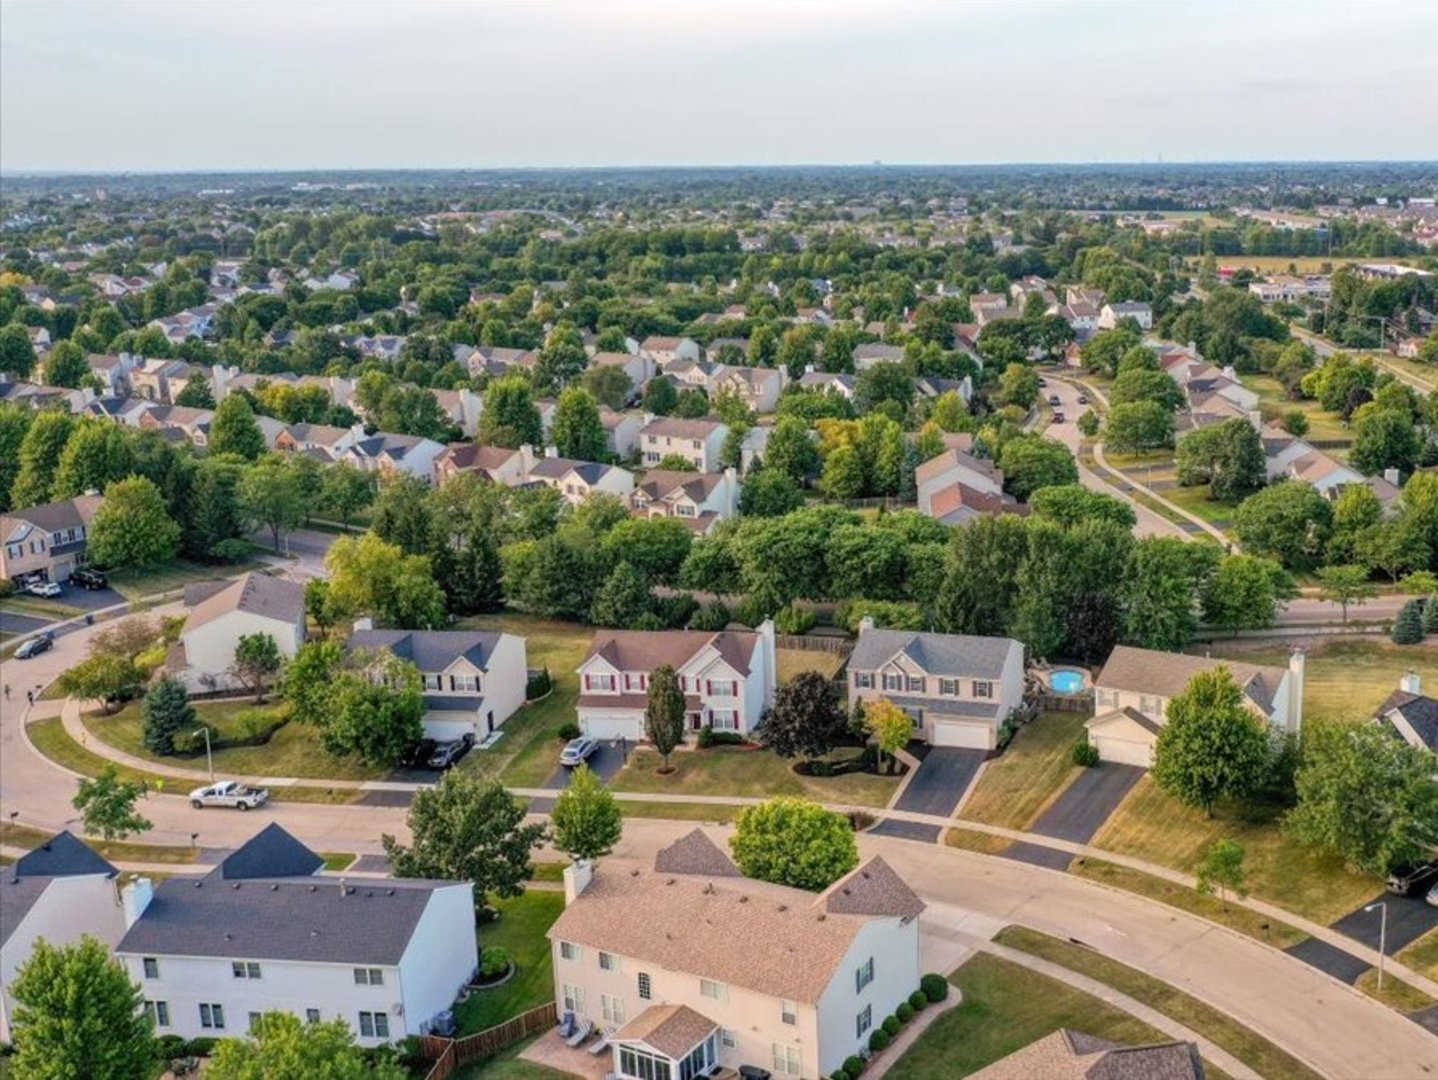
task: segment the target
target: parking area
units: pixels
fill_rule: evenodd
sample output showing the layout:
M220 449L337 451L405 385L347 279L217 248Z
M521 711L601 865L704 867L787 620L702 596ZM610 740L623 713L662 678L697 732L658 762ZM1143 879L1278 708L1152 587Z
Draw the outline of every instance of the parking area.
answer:
M1031 830L1039 834L1076 843L1086 843L1096 834L1145 772L1143 768L1106 762L1084 770L1039 818Z
M988 751L973 749L934 747L928 750L893 807L898 810L950 817L977 775L979 768L988 756Z
M599 742L598 747L586 763L603 781L608 782L618 773L625 763L625 750L617 741ZM550 790L562 790L568 786L572 770L559 765L543 786Z

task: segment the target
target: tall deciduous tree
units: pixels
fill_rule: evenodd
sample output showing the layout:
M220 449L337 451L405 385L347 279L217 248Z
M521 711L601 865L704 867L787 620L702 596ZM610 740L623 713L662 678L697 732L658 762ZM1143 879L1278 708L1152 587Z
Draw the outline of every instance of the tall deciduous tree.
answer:
M1296 586L1291 577L1273 560L1241 554L1225 557L1211 578L1203 585L1201 597L1204 618L1211 625L1233 634L1240 630L1265 628L1273 626L1282 603L1296 596Z
M305 516L306 504L300 474L291 462L305 459L277 453L264 456L245 472L239 482L236 492L244 514L253 525L267 528L270 532L274 550L279 553L282 535L300 525Z
M45 410L33 417L19 447L19 468L11 490L10 505L15 508L24 508L46 503L50 500L60 461L76 422L69 413L57 410Z
M123 479L133 472L133 455L124 429L118 424L96 420L83 420L73 429L58 463L51 493L53 499L69 499L88 491L103 492L110 483Z
M91 374L84 349L73 341L65 340L57 343L46 358L45 365L45 380L48 385L69 388L79 388L90 378Z
M144 676L130 659L101 653L92 656L67 669L60 677L57 684L64 693L85 700L100 700L106 712L113 712L118 704L137 693L143 684Z
M28 379L34 370L36 362L36 353L25 327L16 323L11 323L0 328L0 372L8 373L18 380Z
M1377 595L1377 590L1370 580L1369 569L1360 565L1336 565L1321 567L1317 572L1320 584L1320 597L1339 604L1342 611L1342 620L1346 625L1349 605L1360 605Z
M662 758L664 771L669 770L669 756L684 738L685 698L673 667L666 664L655 668L649 679L645 717L645 735Z
M240 636L235 648L232 672L240 682L254 692L257 702L262 702L267 691L281 667L281 655L275 637L263 631Z
M103 504L96 511L89 527L88 554L95 563L111 568L144 568L173 558L178 552L181 534L180 527L170 518L164 498L154 483L145 477L136 476L110 484L106 490Z
M258 459L265 451L265 441L249 401L241 394L229 394L215 411L210 430L208 448L213 455L234 454L251 461Z
M616 800L595 772L586 765L582 764L570 773L568 786L560 794L550 815L553 829L553 846L576 860L591 861L609 854L621 838L622 820Z
M393 627L411 629L435 629L443 626L446 618L444 593L433 578L429 560L426 556L406 555L396 545L388 544L373 534L367 533L360 537L343 537L336 541L326 556L326 564L331 573L330 603L336 613L346 616L368 614Z
M541 417L529 382L521 376L504 376L493 381L484 393L484 406L478 429L478 441L484 444L516 449L525 444L537 447L543 442Z
M366 763L389 766L397 765L405 753L422 737L424 708L421 676L413 664L391 654L371 659L365 666L344 670L335 678L327 699L321 707L327 711L322 727L321 740L326 749L338 754L354 753Z
M1072 455L1063 444L1034 435L1020 435L1008 440L999 453L998 464L1004 475L1004 487L1017 498L1027 500L1032 493L1045 487L1078 483L1078 470Z
M823 890L858 866L858 851L852 828L845 817L806 800L795 798L777 798L759 805L744 808L738 816L730 847L736 864L747 877L812 891Z
M595 398L581 386L566 387L560 395L556 406L552 430L552 438L560 456L585 461L600 461L607 455L606 435Z
M346 462L337 462L325 470L320 493L320 503L325 510L339 515L342 526L348 529L350 520L355 513L373 502L376 488L374 475Z
M653 599L647 581L629 561L620 561L596 593L589 612L589 621L599 626L621 628L635 628L640 618L650 611Z
M1244 500L1234 513L1234 527L1240 541L1250 553L1273 557L1290 570L1306 570L1315 566L1326 548L1333 523L1333 505L1310 484L1304 481L1288 480L1266 487Z
M1166 724L1160 729L1156 744L1153 771L1154 781L1184 804L1202 808L1210 818L1219 799L1246 797L1262 784L1269 758L1269 740L1258 719L1244 707L1242 692L1225 665L1195 674L1184 691L1169 701Z
M820 758L834 749L847 734L847 718L840 704L837 691L832 680L819 672L806 670L776 690L772 709L760 729L764 743L782 758L800 757L810 760Z

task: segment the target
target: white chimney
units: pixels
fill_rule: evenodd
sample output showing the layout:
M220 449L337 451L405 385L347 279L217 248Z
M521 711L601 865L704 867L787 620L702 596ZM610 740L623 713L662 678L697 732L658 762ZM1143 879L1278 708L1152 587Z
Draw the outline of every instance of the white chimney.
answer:
M355 620L353 626L353 631L368 631L374 628L372 617L362 617Z
M1306 659L1302 650L1296 650L1291 654L1288 666L1289 671L1286 731L1291 734L1299 734L1301 730Z
M554 459L558 458L559 454L557 446L546 446L544 449L544 457L550 459Z
M153 898L154 890L152 880L147 877L138 877L121 890L121 899L126 929L133 926L144 913Z
M1382 475L1385 480L1396 487L1401 485L1401 475L1399 469L1392 467L1384 468Z
M871 631L875 629L876 625L872 616L866 615L861 618L858 627L861 634L866 631Z
M763 707L768 708L772 703L777 681L777 665L776 632L772 618L766 618L756 629L764 659L765 673L762 685L763 695Z
M1406 693L1417 695L1421 694L1421 679L1419 674L1415 671L1410 670L1400 678L1399 683L1400 690Z
M563 870L563 879L564 893L566 906L574 901L589 885L593 876L593 862L586 860L577 860Z

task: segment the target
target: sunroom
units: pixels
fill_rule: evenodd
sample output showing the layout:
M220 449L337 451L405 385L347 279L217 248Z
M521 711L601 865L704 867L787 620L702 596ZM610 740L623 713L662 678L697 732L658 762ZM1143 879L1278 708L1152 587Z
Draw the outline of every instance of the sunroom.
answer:
M630 1080L692 1080L705 1075L718 1064L718 1025L693 1009L682 1005L659 1005L650 1007L612 1036L616 1076Z

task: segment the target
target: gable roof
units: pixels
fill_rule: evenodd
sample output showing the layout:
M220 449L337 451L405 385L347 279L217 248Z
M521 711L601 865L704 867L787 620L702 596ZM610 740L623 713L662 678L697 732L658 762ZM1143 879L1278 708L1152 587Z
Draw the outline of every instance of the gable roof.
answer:
M1394 725L1393 714L1402 719L1422 743L1432 750L1438 753L1438 699L1398 689L1392 693L1378 709L1376 718Z
M655 857L654 870L659 873L696 875L708 877L741 877L741 873L729 857L697 826L690 832L657 853Z
M452 631L446 630L424 631L370 629L353 632L349 640L349 648L385 649L401 659L412 662L422 672L435 672L445 670L456 660L463 657L482 671L487 671L491 657L504 635L494 631Z
M906 920L918 917L926 905L881 856L875 856L830 887L819 897L827 912L839 914L897 917Z
M1008 638L944 634L913 631L864 628L849 659L852 670L872 670L878 668L899 654L905 655L927 673L938 676L966 676L977 675L998 678L1014 647L1023 648L1015 639Z
M72 499L49 503L11 511L0 517L0 529L7 537L13 528L24 521L44 532L51 532L88 525L97 510L103 503L103 497L99 495L81 495Z
M691 419L668 417L660 417L649 422L641 430L641 435L652 436L665 436L692 439L705 440L715 432L726 427L721 421L701 418Z
M225 880L311 876L325 864L323 859L277 823L271 823L220 862L210 876Z
M727 473L698 473L675 470L652 469L645 473L637 488L652 500L664 500L673 498L682 493L698 503L704 502L713 491L717 487L727 479Z
M118 873L116 868L71 832L64 830L16 860L6 875L18 878L75 876L97 874L113 876Z
M1272 712L1273 699L1282 680L1289 673L1286 668L1256 665L1237 661L1203 657L1116 645L1094 682L1096 687L1131 691L1171 698L1184 692L1194 675L1225 665L1246 696L1266 712Z
M973 1074L971 1080L1030 1080L1036 1076L1048 1080L1203 1080L1205 1074L1197 1046L1187 1042L1173 1042L1129 1047L1080 1032L1061 1028Z
M597 656L602 657L619 671L651 671L665 663L678 670L706 647L712 646L730 667L743 677L750 673L749 663L758 640L757 633L741 631L600 631L594 638L584 663Z
M980 458L954 446L949 446L941 453L917 466L915 472L916 482L921 484L943 475L952 469L964 469L1002 485L1003 475L992 460Z
M687 1005L651 1005L612 1036L611 1041L639 1041L675 1060L682 1059L718 1027L716 1023Z
M249 572L238 579L215 588L213 583L204 583L186 589L186 603L192 605L183 632L188 633L232 612L240 611L291 624L297 623L305 613L304 587L296 582L255 572Z

